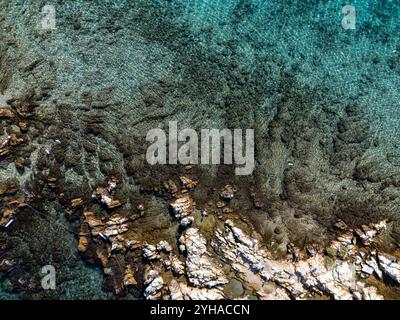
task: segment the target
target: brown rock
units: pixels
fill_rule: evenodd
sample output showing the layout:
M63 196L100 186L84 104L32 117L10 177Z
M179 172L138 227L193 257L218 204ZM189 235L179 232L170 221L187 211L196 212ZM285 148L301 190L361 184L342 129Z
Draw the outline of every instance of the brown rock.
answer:
M98 232L103 232L105 229L104 224L100 219L96 217L95 213L90 211L84 211L85 221L89 226L91 230L93 236L96 236L100 233Z
M171 195L175 195L178 191L178 188L173 180L170 179L166 182L164 182L164 186L167 191L171 193Z
M1 148L0 149L0 156L3 157L8 155L11 151L10 147L6 146Z
M126 270L125 268L124 278L123 282L125 287L135 285L137 285L137 281L136 281L134 276L133 273L132 269L130 265L127 265Z
M7 208L2 211L2 215L0 221L0 225L4 225L12 219L15 214L15 210L9 209Z
M16 158L14 162L16 167L16 168L20 170L24 169L24 159L20 158L17 159Z
M0 195L12 195L18 192L19 186L18 181L14 180L7 180L6 182L0 183Z
M221 208L225 206L226 204L226 203L222 201L218 201L216 205L218 207L216 208Z
M30 101L26 101L24 102L18 106L17 106L16 110L19 116L25 118L31 117L33 114L33 109L36 107L32 104L28 102Z
M87 251L88 245L89 244L88 237L85 235L81 235L79 239L78 250L79 252L83 252L82 253Z
M6 108L0 108L0 118L11 119L15 118L15 116L16 116L14 111L10 109Z
M335 223L335 227L341 230L347 230L348 228L348 227L344 221L340 219Z
M16 135L17 134L13 133L10 136L10 144L11 146L15 146L20 144L24 142L24 138Z
M229 200L233 199L235 190L231 185L225 185L223 189L219 194L221 198L227 201L231 201Z
M130 250L134 250L138 249L142 247L142 243L140 241L132 239L127 239L125 242L125 244L126 248Z
M24 120L20 121L19 121L18 125L22 133L23 132L27 132L29 129L29 125L28 121Z
M223 213L226 214L228 214L233 212L233 209L232 209L228 207L224 207L223 209Z
M93 193L92 196L92 198L98 199L101 203L105 204L109 209L115 208L121 206L122 204L119 200L115 199L112 197L107 189L108 188L98 187L97 187Z
M82 205L83 203L83 199L81 198L74 198L76 199L72 199L70 205L73 208L75 208Z
M104 268L108 268L109 263L108 262L108 256L107 251L100 248L97 248L96 252L97 258L98 258L100 262L103 267Z
M197 186L198 182L198 181L193 180L189 178L186 176L180 176L180 180L183 187L190 190L190 189L194 189Z

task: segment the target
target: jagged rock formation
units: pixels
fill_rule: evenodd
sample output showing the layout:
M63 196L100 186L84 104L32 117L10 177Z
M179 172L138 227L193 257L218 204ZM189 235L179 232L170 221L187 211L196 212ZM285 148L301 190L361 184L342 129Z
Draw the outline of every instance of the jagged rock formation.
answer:
M361 284L366 276L398 281L397 249L400 239L398 212L400 207L399 134L398 97L392 89L399 87L397 39L390 36L396 23L385 23L378 29L359 28L356 38L336 31L337 21L313 5L305 11L301 0L289 8L286 2L272 1L269 5L283 13L280 19L260 1L212 2L205 11L201 1L192 7L185 1L166 2L162 5L144 0L105 3L75 0L73 8L57 2L57 22L64 27L53 31L39 30L41 5L19 1L2 1L0 5L0 103L0 270L7 272L14 287L29 298L54 298L51 293L41 293L36 264L53 263L60 272L60 282L67 286L76 279L75 297L92 298L93 294L80 289L88 287L101 297L100 282L116 296L130 294L137 298L220 298L224 297L299 298L321 293L336 298L379 298L372 288ZM190 128L255 128L257 169L251 177L235 177L231 166L150 166L144 161L146 131L155 128L165 128L169 120L178 120L180 126ZM80 259L102 266L94 284L89 283ZM229 281L236 277L235 269L245 285L244 294L232 295ZM338 237L335 225L339 217L348 225ZM374 223L388 218L388 232ZM317 20L327 28L309 28L309 22ZM384 5L386 12L398 12L393 2ZM157 275L145 277L148 261ZM209 275L200 272L202 264L212 269ZM292 274L299 272L308 280L298 281ZM364 56L349 54L356 51L367 52ZM284 274L282 264L286 264L290 274ZM200 242L192 241L192 233L200 238ZM70 290L66 289L60 294L68 297ZM250 259L232 256L231 251ZM285 258L273 259L274 253ZM306 259L303 244L310 258Z
M211 288L227 283L228 281L221 271L213 264L209 257L210 255L207 251L206 243L207 243L206 239L200 234L198 229L194 228L189 228L184 233L179 240L181 244L185 247L185 251L187 256L186 261L186 273L189 279L190 284L196 287L202 288L206 287Z

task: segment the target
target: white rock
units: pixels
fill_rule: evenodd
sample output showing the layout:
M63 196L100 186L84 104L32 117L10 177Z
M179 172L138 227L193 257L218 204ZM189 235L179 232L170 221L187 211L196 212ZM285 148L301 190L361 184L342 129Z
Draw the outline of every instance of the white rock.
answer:
M365 266L364 264L361 270L362 272L367 274L370 275L374 272L374 268L371 267L365 264Z
M277 300L281 301L282 300L290 300L290 298L286 291L286 290L283 289L278 287L270 293L267 293L261 290L257 292L257 296L262 300Z
M354 300L363 300L363 295L359 292L354 292L353 295Z
M179 219L183 218L191 214L193 209L194 203L192 199L189 195L185 195L176 199L174 202L170 203L170 206L175 215L176 218Z
M167 241L163 240L161 240L157 245L156 247L158 251L164 251L168 253L172 251L172 247Z
M217 229L215 233L215 239L212 243L214 250L218 253L222 255L224 259L230 262L232 267L249 286L257 286L262 288L265 281L273 281L279 287L288 291L293 298L300 299L307 298L312 293L329 295L335 299L348 300L356 298L360 298L360 294L364 295L363 291L359 294L354 296L354 292L359 291L356 287L357 278L356 271L356 264L340 260L335 260L333 265L328 268L325 264L325 255L317 253L312 257L296 262L289 260L272 260L268 255L265 248L255 239L251 238L238 228L234 224L230 219L225 224L225 232ZM345 236L343 242L335 241L340 245L344 245L349 246L354 249L353 241L351 240L352 236ZM260 298L273 298L269 292L263 292L262 290L257 292ZM373 296L372 290L368 289L370 296ZM381 298L376 293L375 298ZM361 290L365 289L361 286Z
M377 262L375 258L372 258L366 261L366 265L372 268L377 276L381 279L382 279L383 273L380 269Z
M172 271L177 275L183 275L185 272L185 268L183 262L182 262L175 256L171 256L170 260L171 264Z
M227 283L228 281L223 274L223 272L217 268L211 260L210 255L207 251L206 240L197 228L188 228L179 239L180 243L185 246L187 254L186 265L186 271L190 284L196 287L202 288L206 287L210 288Z
M384 220L376 224L364 225L360 228L355 230L355 232L359 237L364 245L367 246L371 244L374 240L374 239L381 231L386 229L387 227L386 220Z
M365 286L365 284L359 281L359 282L356 283L356 290L354 293L357 297L358 299L361 294L363 300L383 300L384 298L382 295L378 294L377 289L377 288L370 286Z
M363 288L363 299L366 300L384 300L384 297L377 292L377 288L371 286Z
M171 261L169 260L165 260L164 262L163 260L163 265L166 270L169 270L171 267Z
M158 255L156 246L149 244L144 244L143 249L143 256L149 260L152 261L152 260L156 260L160 259L160 256Z
M155 300L160 298L161 296L161 289L163 288L164 282L162 278L156 270L149 270L145 275L145 282L146 287L144 291L144 295L146 299L151 300Z
M398 284L400 284L400 265L395 257L391 256L387 254L378 254L378 260L380 268L382 269L384 273L392 279Z

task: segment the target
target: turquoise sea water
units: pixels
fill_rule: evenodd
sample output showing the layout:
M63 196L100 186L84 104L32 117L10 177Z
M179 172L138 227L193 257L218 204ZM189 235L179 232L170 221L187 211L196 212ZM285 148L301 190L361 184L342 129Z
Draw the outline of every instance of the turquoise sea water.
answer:
M290 221L291 212L310 214L317 228L329 227L336 216L347 217L351 221L365 220L379 212L397 220L400 209L400 2L387 0L324 1L320 0L136 0L68 1L0 0L0 99L23 96L29 89L38 92L39 116L44 125L32 140L40 146L39 137L47 143L62 135L66 152L62 169L67 191L84 193L115 171L123 176L127 194L136 190L138 180L154 174L143 169L144 134L151 128L162 127L174 120L189 128L254 128L256 132L256 171L249 180L236 180L243 188L252 183L263 199L268 199L268 211L255 218L263 236L268 219L282 220L288 234L299 233L301 239L308 229ZM79 260L66 271L67 276L58 293L61 298L88 298L93 291L96 298L108 298L101 289L102 275ZM45 30L41 27L43 5L54 5L56 30ZM351 4L355 11L354 29L343 28L342 21L347 14L341 10ZM52 250L42 240L29 244L46 257L52 258ZM1 177L19 176L11 166L1 164ZM59 241L68 249L77 248L72 235L63 235L67 238ZM207 172L217 183L223 174L212 168ZM58 236L46 230L42 235L47 242ZM24 177L41 170L32 167ZM0 284L0 299L3 292L9 292ZM26 248L26 261L32 258ZM290 161L295 167L287 168Z

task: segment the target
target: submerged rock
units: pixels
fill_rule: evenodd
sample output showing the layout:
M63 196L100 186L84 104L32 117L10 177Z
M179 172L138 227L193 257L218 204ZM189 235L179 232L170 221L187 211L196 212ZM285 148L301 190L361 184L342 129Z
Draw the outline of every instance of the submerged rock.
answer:
M211 260L206 246L207 242L206 240L197 228L188 228L179 239L181 244L185 246L187 255L186 264L186 271L190 284L196 287L202 288L206 287L210 288L224 284L228 282L223 273Z
M137 283L133 273L131 265L127 265L126 269L125 270L123 282L125 287L130 286L137 285Z
M170 263L173 273L179 276L184 275L185 271L184 263L181 261L175 256L171 256L170 261Z

